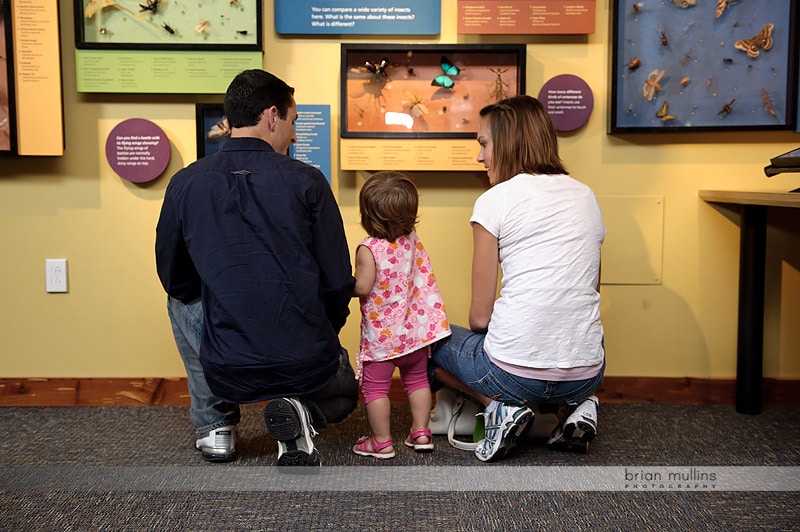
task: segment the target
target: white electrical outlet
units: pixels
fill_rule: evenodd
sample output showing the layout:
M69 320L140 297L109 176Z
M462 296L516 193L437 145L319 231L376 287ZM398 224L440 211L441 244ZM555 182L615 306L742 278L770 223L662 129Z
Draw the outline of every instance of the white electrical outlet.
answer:
M68 292L68 282L67 259L46 259L46 291L49 293L61 293Z

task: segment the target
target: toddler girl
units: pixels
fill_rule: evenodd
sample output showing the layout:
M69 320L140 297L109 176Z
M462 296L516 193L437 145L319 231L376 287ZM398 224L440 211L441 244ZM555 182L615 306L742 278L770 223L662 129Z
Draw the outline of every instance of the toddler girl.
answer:
M451 334L441 297L427 253L414 231L417 220L418 195L415 185L404 173L390 171L375 173L365 184L360 191L361 224L369 236L357 246L355 261L355 296L359 296L362 316L360 345L356 373L360 381L372 436L360 437L352 451L358 455L386 459L396 456L390 429L390 403L388 395L395 366L399 368L401 380L409 399L412 417L412 426L404 444L418 452L433 451L433 442L428 424L432 400L427 375L427 365L431 344Z

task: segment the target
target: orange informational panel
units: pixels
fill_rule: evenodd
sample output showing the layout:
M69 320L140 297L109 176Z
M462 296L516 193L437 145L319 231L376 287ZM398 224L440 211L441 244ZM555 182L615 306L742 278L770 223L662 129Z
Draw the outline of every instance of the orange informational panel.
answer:
M479 146L475 139L409 139L341 138L340 143L340 165L342 170L389 170L412 171L485 171L484 164L477 162Z
M53 156L63 155L64 149L63 109L59 33L59 13L57 0L11 0L16 120L17 126L17 154L22 155Z
M462 34L593 34L595 30L595 0L458 0L458 32Z

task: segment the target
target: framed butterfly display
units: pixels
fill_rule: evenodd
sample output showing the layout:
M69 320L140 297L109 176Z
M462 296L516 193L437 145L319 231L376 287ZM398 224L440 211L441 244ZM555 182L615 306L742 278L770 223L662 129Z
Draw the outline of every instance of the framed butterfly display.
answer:
M341 44L341 138L473 138L477 131L480 108L503 98L525 93L526 44L446 45L385 45Z
M761 0L754 2L722 0L613 0L612 47L609 130L610 134L691 131L744 130L794 130L798 120L798 71L800 40L798 33L799 3L793 0Z

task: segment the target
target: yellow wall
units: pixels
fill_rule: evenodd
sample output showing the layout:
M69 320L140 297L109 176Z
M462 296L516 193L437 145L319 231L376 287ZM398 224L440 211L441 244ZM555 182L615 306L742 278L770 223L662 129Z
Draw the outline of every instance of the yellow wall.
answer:
M72 3L60 2L67 153L59 158L0 158L0 272L0 377L168 377L185 375L171 337L163 293L155 273L153 250L155 225L168 176L195 159L194 96L76 94L75 87ZM587 37L494 37L460 36L456 33L456 0L442 0L442 35L416 43L528 42L528 92L535 95L546 80L567 72L584 78L595 93L595 111L586 127L561 137L562 156L573 175L591 186L602 199L621 196L663 198L663 232L659 226L660 280L655 284L603 285L602 297L609 375L731 378L735 375L738 268L738 213L709 206L697 198L700 188L787 190L800 186L800 174L784 174L767 181L762 169L771 156L797 148L800 135L788 132L660 136L609 137L606 133L608 81L608 1L598 0L596 33ZM483 173L414 174L422 194L419 232L430 251L453 323L465 323L467 315L471 236L467 222L473 200L487 187ZM765 376L793 379L800 377L800 234L798 213L771 212L767 291L771 297L766 322ZM338 130L338 38L283 38L273 32L272 1L265 2L264 67L296 87L299 104L331 104L333 133ZM172 159L164 176L145 187L120 180L106 163L103 150L106 136L118 122L133 117L152 119L172 141ZM334 148L333 185L341 204L351 246L361 238L356 205L357 191L366 174L336 171L338 150ZM69 259L69 294L45 294L44 258ZM625 264L625 250L640 254L642 242L617 238L609 262ZM358 343L358 308L352 304L353 315L341 336L352 354ZM351 38L352 42L407 42L407 40ZM606 212L608 220L625 220L627 212Z

